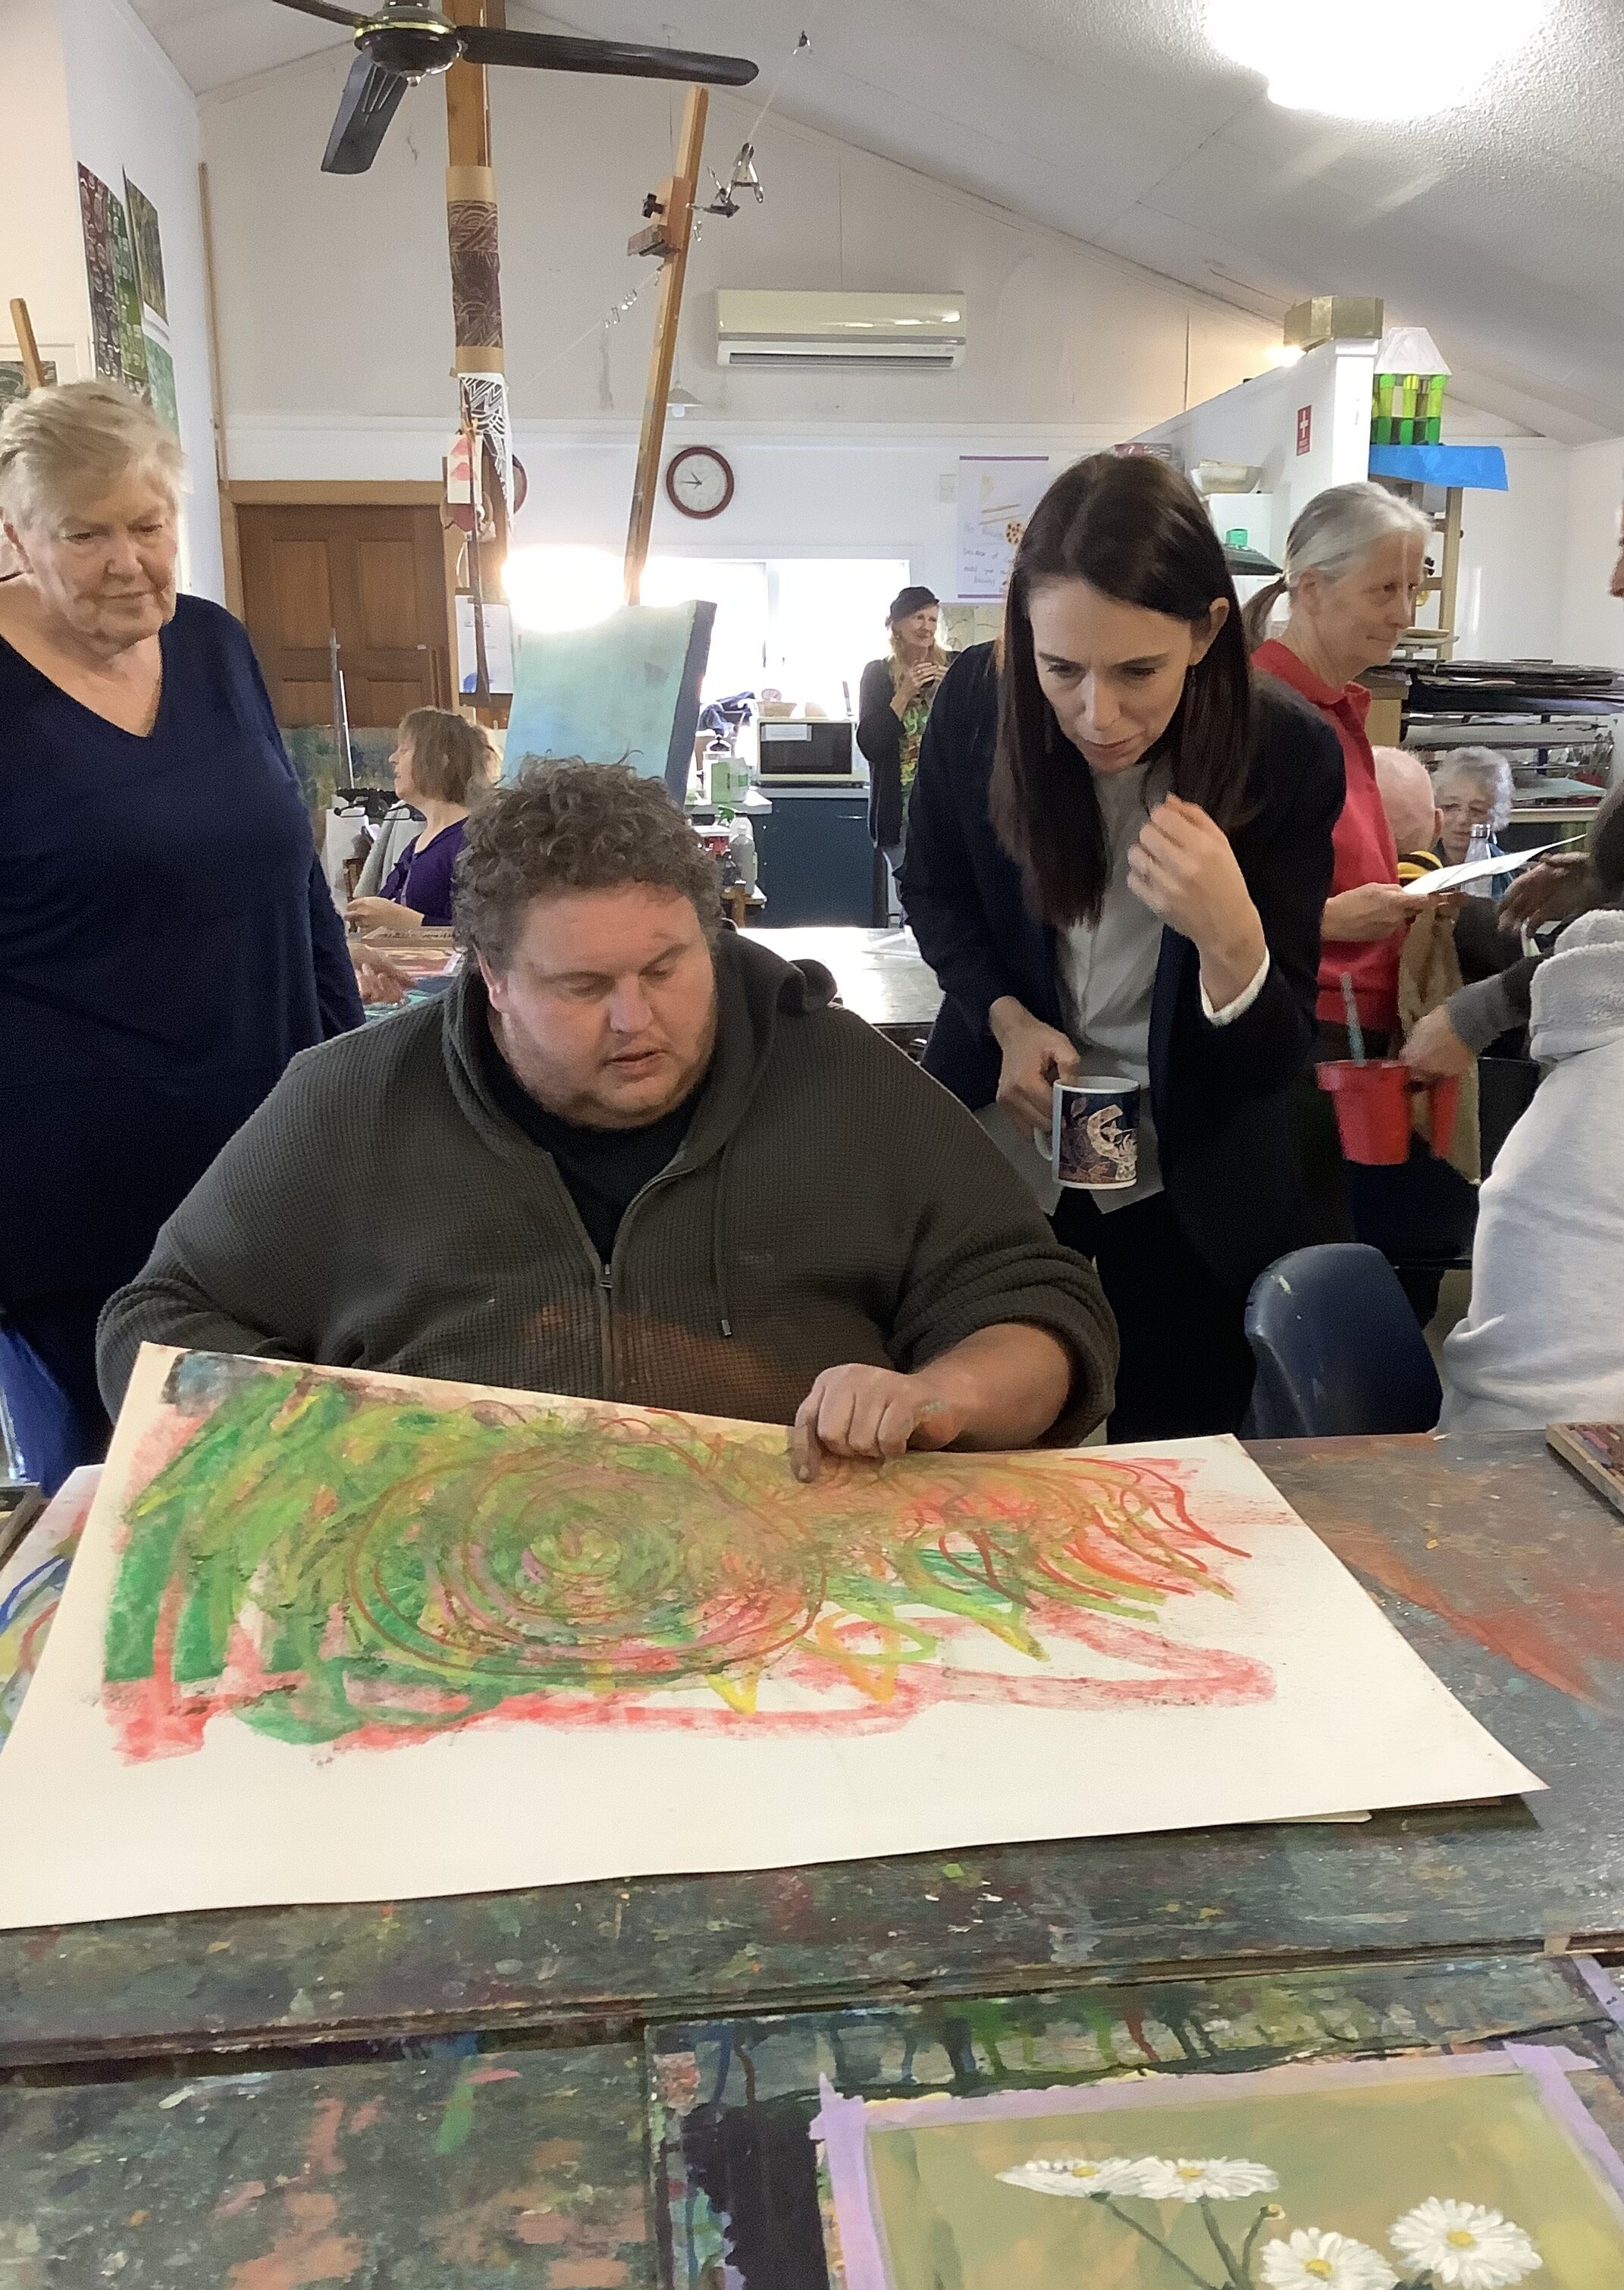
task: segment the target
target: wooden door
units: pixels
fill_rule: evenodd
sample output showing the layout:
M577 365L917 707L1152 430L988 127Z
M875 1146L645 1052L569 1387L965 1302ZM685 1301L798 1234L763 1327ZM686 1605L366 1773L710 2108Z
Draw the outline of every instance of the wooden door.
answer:
M445 556L438 510L434 506L240 504L237 512L244 618L280 723L287 727L332 722L329 632L337 635L351 726L392 728L411 708L454 705L450 659Z

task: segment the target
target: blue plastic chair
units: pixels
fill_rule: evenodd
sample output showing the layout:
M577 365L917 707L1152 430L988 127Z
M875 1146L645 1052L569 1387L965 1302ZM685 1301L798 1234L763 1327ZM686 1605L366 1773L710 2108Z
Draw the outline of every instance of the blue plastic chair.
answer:
M1376 1248L1358 1244L1332 1244L1300 1249L1278 1259L1255 1282L1248 1298L1244 1327L1257 1363L1257 1380L1244 1429L1247 1437L1286 1438L1409 1433L1433 1429L1442 1409L1442 1388L1424 1335L1392 1266Z

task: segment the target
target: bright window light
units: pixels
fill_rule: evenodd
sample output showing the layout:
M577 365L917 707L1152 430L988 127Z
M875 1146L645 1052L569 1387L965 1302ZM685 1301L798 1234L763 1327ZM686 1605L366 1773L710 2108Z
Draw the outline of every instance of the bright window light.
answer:
M560 633L596 625L619 608L624 598L622 558L610 550L586 547L532 545L513 548L505 562L504 583L517 628L541 633Z
M907 559L779 559L772 564L773 609L769 636L767 682L781 691L786 700L819 706L832 718L854 712L862 668L886 649L885 612L892 597L911 578Z
M715 602L716 613L702 696L707 702L771 685L794 702L819 706L831 717L842 717L855 701L862 667L886 648L884 616L890 599L911 577L907 559L733 560L653 553L645 568L641 594L646 605L667 605L698 598ZM515 548L507 561L504 581L519 631L556 634L595 626L620 607L623 595L622 557L609 548L542 544Z
M1269 99L1284 108L1314 110L1341 117L1377 121L1420 117L1457 106L1472 98L1496 66L1523 46L1549 14L1550 0L1430 0L1413 37L1388 38L1382 16L1364 0L1206 0L1206 35L1223 56L1267 76Z
M644 605L668 605L694 599L709 600L717 606L701 697L707 703L743 692L757 692L763 681L768 624L768 580L766 564L763 561L689 558L652 555L646 565L641 591Z

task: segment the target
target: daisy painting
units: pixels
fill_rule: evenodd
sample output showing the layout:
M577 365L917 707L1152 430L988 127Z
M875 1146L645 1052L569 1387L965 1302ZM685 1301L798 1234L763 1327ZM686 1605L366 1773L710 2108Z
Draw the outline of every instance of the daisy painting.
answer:
M1484 2053L1446 2058L1319 2062L1254 2072L1161 2074L1068 2088L866 2102L827 2090L812 2132L826 2157L842 2290L1068 2290L1094 2283L1117 2290L1624 2290L1624 2168L1577 2097L1573 2055Z

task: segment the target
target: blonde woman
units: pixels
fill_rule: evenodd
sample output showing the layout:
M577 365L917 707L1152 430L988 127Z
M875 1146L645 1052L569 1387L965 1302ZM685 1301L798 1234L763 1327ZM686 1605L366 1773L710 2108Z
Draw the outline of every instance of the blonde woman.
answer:
M218 605L176 592L180 448L147 406L115 384L81 381L43 389L12 405L0 421L0 526L18 569L0 584L0 844L8 868L0 908L0 1066L15 1083L0 1130L0 1375L29 1471L50 1486L102 1452L108 1429L94 1380L94 1330L100 1306L144 1262L160 1227L300 1051L363 1021L341 925L314 852L310 824L244 630Z
M378 896L355 898L347 908L347 920L364 929L407 931L424 926L446 928L452 923L454 869L464 842L464 822L490 781L492 749L484 732L455 713L428 707L410 711L401 723L390 760L397 799L422 816L424 827L396 862Z
M917 767L920 744L938 686L949 661L939 641L940 602L928 588L916 584L900 591L887 614L889 654L867 665L860 682L857 745L870 766L870 832L895 873L900 869L905 842L908 798Z

